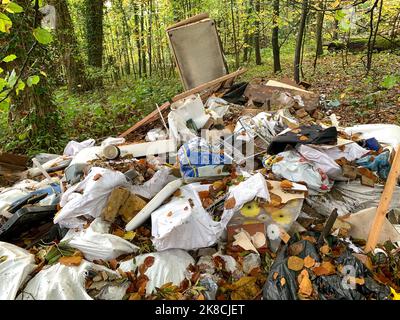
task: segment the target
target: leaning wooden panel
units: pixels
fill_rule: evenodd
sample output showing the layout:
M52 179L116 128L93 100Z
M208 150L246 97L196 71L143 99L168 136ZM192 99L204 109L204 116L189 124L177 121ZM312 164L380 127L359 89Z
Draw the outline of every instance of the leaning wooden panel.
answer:
M225 63L214 20L210 19L204 19L193 23L187 24L175 28L171 28L167 30L170 46L175 58L178 68L180 76L186 90L194 88L202 84L226 75L228 71Z

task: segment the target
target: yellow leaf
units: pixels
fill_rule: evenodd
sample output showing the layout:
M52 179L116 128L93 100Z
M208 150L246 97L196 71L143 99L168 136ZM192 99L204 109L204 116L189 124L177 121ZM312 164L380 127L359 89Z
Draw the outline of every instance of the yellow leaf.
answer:
M136 235L137 234L133 231L127 231L129 232L125 232L123 236L123 239L130 241L133 240Z
M64 256L59 259L59 263L68 266L78 266L81 264L82 260L82 256L77 255L75 256Z
M234 300L247 300L254 299L257 295L260 289L259 288L256 284L257 278L255 277L243 277L231 285L233 290L231 293L231 299Z
M304 266L304 260L296 256L292 256L288 258L288 268L291 270L296 271L300 271Z

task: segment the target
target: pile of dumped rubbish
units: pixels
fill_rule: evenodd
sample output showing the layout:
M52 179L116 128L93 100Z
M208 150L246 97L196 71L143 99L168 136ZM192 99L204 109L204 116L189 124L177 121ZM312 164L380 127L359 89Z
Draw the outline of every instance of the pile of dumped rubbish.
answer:
M390 210L379 232L376 246L371 250L365 249L382 193L391 171L395 148L400 142L400 127L392 125L361 125L343 128L326 99L291 83L257 79L247 83L240 83L203 95L188 95L156 113L151 120L124 137L110 137L98 144L92 139L81 142L69 141L62 155L40 154L32 159L32 167L19 174L20 181L0 191L0 299L103 299L107 300L172 299L196 300L263 299L400 299L400 212L396 207L400 199L400 189L395 180Z

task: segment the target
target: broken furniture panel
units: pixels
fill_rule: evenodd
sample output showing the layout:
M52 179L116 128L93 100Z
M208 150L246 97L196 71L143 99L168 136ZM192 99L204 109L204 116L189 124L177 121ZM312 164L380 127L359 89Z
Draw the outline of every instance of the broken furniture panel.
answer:
M178 68L181 79L186 90L194 88L202 84L223 76L227 74L228 70L224 59L222 49L214 20L208 18L208 15L199 15L181 22L168 28L167 32L170 45L172 51Z

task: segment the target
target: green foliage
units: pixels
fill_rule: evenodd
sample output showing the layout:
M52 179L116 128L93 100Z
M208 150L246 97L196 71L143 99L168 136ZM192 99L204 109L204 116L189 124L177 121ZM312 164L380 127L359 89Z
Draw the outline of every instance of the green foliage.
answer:
M380 84L383 88L387 89L391 89L395 86L400 82L400 76L398 75L389 75L385 76Z
M12 26L12 22L10 18L6 15L5 14L0 12L0 32L9 33Z
M15 54L10 54L12 55L9 55L4 58L3 59L2 61L7 63L8 62L14 61L17 57Z
M27 85L30 87L39 83L40 79L41 78L37 75L33 75L33 76L28 77L27 81Z
M9 12L10 13L20 13L24 11L22 7L19 5L13 2L10 2L5 5L5 10Z
M47 30L43 28L39 27L33 30L33 34L36 40L40 43L45 45L50 43L53 41L53 37L51 33Z

